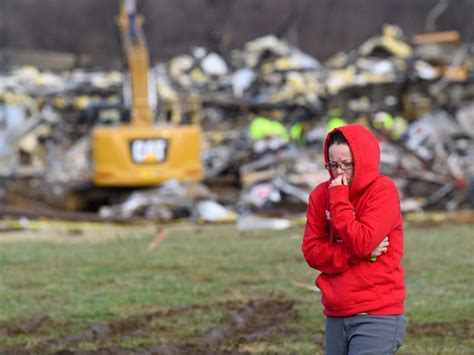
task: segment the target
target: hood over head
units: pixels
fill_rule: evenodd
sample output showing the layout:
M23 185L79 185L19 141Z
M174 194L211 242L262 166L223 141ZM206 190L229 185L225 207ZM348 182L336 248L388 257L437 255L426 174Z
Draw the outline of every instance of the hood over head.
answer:
M350 195L353 196L362 190L376 178L379 176L380 151L380 147L377 139L371 131L359 124L351 124L339 127L334 129L327 135L324 146L324 152L325 162L329 163L329 157L328 153L329 147L329 139L332 134L337 131L341 132L347 140L353 156L354 167L352 183L350 187ZM334 178L332 172L330 171L331 178Z

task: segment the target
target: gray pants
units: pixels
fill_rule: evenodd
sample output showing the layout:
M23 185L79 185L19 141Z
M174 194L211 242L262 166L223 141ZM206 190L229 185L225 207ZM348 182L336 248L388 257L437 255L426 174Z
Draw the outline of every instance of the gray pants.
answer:
M326 355L333 355L386 354L395 354L399 347L403 344L407 323L406 318L402 315L387 316L371 315L358 315L349 317L326 317Z

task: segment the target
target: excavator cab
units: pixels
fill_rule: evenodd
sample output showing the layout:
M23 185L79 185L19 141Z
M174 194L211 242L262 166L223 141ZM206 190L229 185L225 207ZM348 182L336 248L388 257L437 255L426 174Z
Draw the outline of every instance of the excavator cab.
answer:
M122 125L120 126L111 126L95 127L93 134L94 181L97 186L110 187L141 187L158 185L166 180L173 179L192 182L201 181L203 176L200 158L201 132L196 126L165 126L139 127L131 125Z
M107 187L141 187L158 185L169 179L176 179L183 182L195 182L203 180L203 171L201 161L201 150L202 132L198 125L180 125L155 122L154 113L156 98L154 82L150 80L148 51L142 28L143 18L136 13L135 0L120 0L120 13L118 19L123 52L128 66L124 82L124 109L131 112L129 122L113 125L99 124L93 129L92 144L92 156L94 164L94 182L96 186Z

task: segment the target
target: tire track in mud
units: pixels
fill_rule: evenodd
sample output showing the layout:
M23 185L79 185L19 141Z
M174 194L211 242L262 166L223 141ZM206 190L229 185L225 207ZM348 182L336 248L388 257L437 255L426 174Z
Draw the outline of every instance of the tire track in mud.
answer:
M199 354L245 354L238 350L239 345L253 342L259 340L266 340L273 335L280 334L286 334L291 336L281 323L287 319L296 317L297 313L294 307L294 302L280 299L268 299L266 300L252 300L239 312L227 315L220 326L193 339L180 343L161 346L156 346L137 353L142 355L159 354L163 354L170 355L188 353Z
M92 324L84 332L41 342L31 347L17 346L3 349L5 354L15 354L19 352L38 353L74 354L78 353L123 354L131 353L131 349L124 349L119 344L102 346L112 338L138 335L142 336L150 334L150 324L157 319L172 319L186 316L197 311L204 311L212 309L222 309L225 315L221 324L212 330L192 338L173 343L156 345L145 349L137 349L132 353L145 355L152 354L180 354L187 353L239 354L246 353L238 351L239 345L265 340L275 335L292 336L282 325L283 320L297 318L297 312L294 308L294 301L286 300L281 298L251 300L246 303L232 301L221 304L201 306L193 305L181 308L155 312L143 315L135 316L105 324ZM46 317L41 318L36 317L20 322L11 322L0 326L0 335L12 336L22 334L33 334L42 328L46 327L51 320ZM92 352L83 351L78 348L80 342L94 342L99 350Z

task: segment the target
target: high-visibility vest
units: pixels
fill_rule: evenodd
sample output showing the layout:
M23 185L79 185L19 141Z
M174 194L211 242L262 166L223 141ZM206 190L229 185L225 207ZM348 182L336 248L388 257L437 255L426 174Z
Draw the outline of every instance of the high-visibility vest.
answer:
M282 139L282 141L287 142L289 141L289 136L285 126L280 122L263 117L256 117L251 123L249 129L249 135L252 140L259 140L270 137L276 136Z
M327 125L327 131L330 132L334 129L339 127L344 126L348 123L347 122L341 118L337 117L333 117L329 119Z

